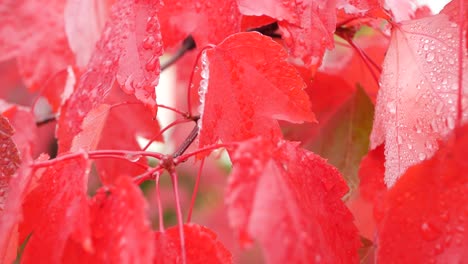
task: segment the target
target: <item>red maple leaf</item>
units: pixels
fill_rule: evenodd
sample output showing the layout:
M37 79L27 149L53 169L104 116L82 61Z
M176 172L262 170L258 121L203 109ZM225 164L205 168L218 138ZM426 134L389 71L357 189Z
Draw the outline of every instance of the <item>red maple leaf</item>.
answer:
M347 41L351 43L342 44L345 46L338 46L327 54L327 58L322 65L322 71L330 75L334 75L338 76L348 83L354 89L359 85L365 90L373 102L375 102L379 86L379 82L381 67L389 42L387 38L381 34L374 31L368 30L370 34L365 34L352 37Z
M415 0L384 0L386 8L390 10L393 19L397 22L408 20L414 18L415 12L418 5L417 1Z
M183 227L184 231L186 259L187 263L200 264L217 264L232 263L232 256L222 243L218 241L215 233L206 227L194 224L185 224ZM179 231L179 227L176 226L168 229L163 232L155 232L156 242L156 249L157 253L154 260L154 264L175 263L180 263L181 249Z
M382 13L383 0L341 0L343 1L338 1L338 7L343 10L346 14L348 14L356 16L364 16L372 14L381 13Z
M384 146L382 145L372 150L362 159L359 170L360 184L360 192L364 199L371 201L380 200L383 193L385 193L387 189L383 181L385 169L384 164L385 160L384 153Z
M89 244L89 230L86 224L88 216L86 188L88 167L86 158L82 155L76 155L72 158L52 161L47 168L25 169L27 174L19 174L13 183L21 183L14 187L19 192L13 192L8 198L8 202L21 208L10 207L8 217L15 219L18 223L9 223L12 229L17 224L17 231L14 229L9 232L17 232L17 246L23 244L28 239L21 258L22 263L34 263L38 260L50 263L58 263L61 259L67 240L73 236L74 240L81 244ZM19 201L15 199L23 199Z
M86 245L80 247L70 241L65 255L63 261L65 263L151 263L155 254L154 247L153 236L147 216L147 204L141 192L129 177L121 177L112 184L101 188L89 203L90 217L90 227L92 234L90 244Z
M75 55L76 61L76 65L79 67L86 67L91 57L101 33L109 14L111 4L116 1L110 0L67 0L64 9L64 19L66 36L71 49Z
M267 263L306 263L312 260L330 263L341 263L357 261L357 250L360 244L357 235L357 231L352 222L352 216L340 198L348 191L346 184L338 171L324 160L312 153L299 148L296 143L279 140L277 144L261 139L253 139L243 143L235 150L231 156L234 168L229 181L226 197L230 222L237 234L242 244L247 245L253 237L258 240L264 251Z
M278 20L279 27L286 45L294 57L299 58L307 65L316 64L320 64L321 60L326 48L330 49L334 47L333 32L334 34L336 23L336 0L331 0L320 3L314 0L302 1L282 1L278 0L270 1L258 1L238 0L241 13L245 15L254 15L258 16L263 15L269 16Z
M49 83L59 73L65 70L70 65L74 65L74 57L68 45L65 32L63 14L65 1L58 0L46 1L37 1L33 0L21 1L13 1L7 0L0 3L0 39L0 61L16 57L19 70L27 87L32 90L37 90L52 86L47 92L42 94L48 98L55 97L61 93L61 89L65 83L61 82Z
M102 104L90 111L83 121L82 126L82 130L73 140L71 151L76 151L82 149L88 151L99 149L112 150L142 150L137 141L137 137L153 138L159 134L159 126L157 120L154 120L150 112L131 95L124 94L118 87L114 87L106 100L106 104ZM129 176L136 176L146 171L135 163L147 164L146 158L137 157L128 157L129 161L134 162L134 164L122 162L121 160L108 159L95 161L101 181L105 184L110 182L122 175ZM155 140L162 140L161 135ZM120 114L123 111L125 115Z
M164 46L170 48L180 44L188 35L192 35L197 46L201 48L209 44L217 44L231 34L239 32L240 29L241 17L235 0L231 0L219 1L215 0L197 1L184 0L180 1L171 1L165 2L159 14Z
M360 178L359 192L355 193L347 202L347 206L352 212L355 219L355 223L358 228L361 235L370 239L375 238L376 225L376 221L382 218L381 213L378 209L387 190L384 180L384 175L385 169L384 164L385 160L384 153L384 146L381 145L369 152L362 160L359 169L359 180Z
M110 19L103 31L102 36L97 44L96 49L88 65L88 70L80 78L74 92L63 108L59 122L58 136L60 150L65 151L70 150L72 139L81 131L81 124L86 114L104 101L110 91L116 79L126 93L132 94L156 113L155 93L154 88L158 83L159 73L159 58L163 51L156 13L160 3L151 1L141 1L135 2L124 0L119 0L112 8Z
M464 176L468 127L461 128L466 116L467 57L468 5L465 0L454 0L439 15L431 16L428 7L418 7L416 0L294 0L163 1L159 0L4 0L0 5L0 78L2 82L0 105L0 251L1 263L211 263L254 262L263 255L266 263L432 262L462 262L467 256L467 181ZM225 146L233 167L229 179L230 162L204 159L194 182L188 160ZM52 137L55 128L60 154L51 160L43 154L33 162L30 153L35 156ZM168 138L162 153L140 149L139 137L159 140ZM176 85L159 84L160 72L174 63L178 70ZM156 118L165 119L157 107L170 111L174 121L160 129ZM156 102L156 87L174 95L173 102ZM241 254L233 234L246 247L256 240L258 247ZM159 61L165 48L171 50L180 47L161 67ZM226 210L219 192L227 179ZM169 192L165 172L170 174L174 189ZM372 119L374 123L370 152L368 148ZM194 219L211 227L189 223ZM25 86L34 92L23 96ZM225 233L230 223L235 232ZM187 225L182 212L188 209ZM52 112L56 116L35 117ZM39 99L45 96L50 108ZM151 230L158 222L160 231ZM454 132L450 141L441 142ZM301 140L292 143L284 138Z
M394 26L390 45L384 62L381 80L381 87L377 99L375 119L371 140L372 148L385 142L386 150L386 171L385 182L390 186L394 184L399 176L410 166L428 158L437 150L437 140L445 136L455 127L457 111L457 100L460 76L458 74L459 63L466 62L466 52L461 59L457 56L461 41L458 37L458 26L449 20L445 13L421 19L403 22ZM468 72L464 71L463 76L463 86L467 86Z
M468 245L468 195L468 180L466 173L468 166L466 159L468 152L468 127L457 128L453 137L439 149L431 159L409 168L406 172L388 192L383 203L382 209L384 217L378 225L378 260L382 262L391 262L395 260L404 263L426 263L430 262L441 263L461 263L468 257L466 249Z
M249 33L239 33L231 36L214 48L206 51L202 57L202 78L199 89L201 102L200 145L212 144L220 140L226 142L245 139L257 135L263 135L268 136L279 135L279 127L274 118L298 123L315 120L308 97L304 90L305 84L293 66L286 62L287 55L280 45L269 38L255 32Z

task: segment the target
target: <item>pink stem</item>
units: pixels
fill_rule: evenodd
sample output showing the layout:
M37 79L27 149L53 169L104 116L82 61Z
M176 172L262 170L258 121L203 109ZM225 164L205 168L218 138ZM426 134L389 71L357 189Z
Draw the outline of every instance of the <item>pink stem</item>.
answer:
M121 155L129 157L130 156L143 156L152 157L157 159L161 159L165 156L162 154L157 152L143 151L138 151L118 150L96 150L92 151L89 151L88 154L90 158L102 155Z
M162 172L163 168L161 166L157 166L159 167L153 168L140 175L133 178L134 183L138 185L147 180L149 180L155 178L154 174L159 174Z
M171 179L173 183L173 189L175 197L176 202L177 218L179 230L180 244L181 248L182 262L184 264L186 263L185 239L184 232L183 219L180 200L178 189L178 178L177 174L175 170L171 170L170 173Z
M142 163L131 161L127 158L125 156L117 155L99 155L97 156L89 155L90 158L95 159L101 159L110 158L124 160L128 162L130 162L136 165L137 166L141 167L148 170L149 166Z
M156 194L156 200L158 208L159 226L159 228L160 232L164 232L165 228L164 227L164 220L163 209L161 200L160 187L159 185L161 173L157 173L156 176L155 182Z
M110 106L110 109L113 109L121 106L134 105L142 105L142 103L140 102L131 102L126 101L122 102L116 103Z
M201 161L201 163L197 174L197 178L195 183L194 190L192 196L188 214L187 218L187 222L189 222L191 221L192 213L195 203L196 197L198 190L202 172L203 167L204 165L205 159L204 157Z
M52 166L56 164L57 162L61 162L67 160L72 159L84 154L83 152L76 152L72 153L59 156L51 160L48 160L39 162L35 162L31 164L31 167L38 168Z
M189 115L188 113L185 113L173 107L163 105L159 104L157 106L161 108L162 108L173 111L174 112L184 117L190 116Z
M174 159L174 164L176 165L182 162L184 162L189 158L198 154L215 150L221 148L236 146L238 144L236 143L228 143L224 144L217 144L213 145L198 149L192 152L184 154Z
M53 165L58 162L74 158L84 154L87 154L89 158L93 159L106 158L116 158L125 160L129 161L128 156L145 156L152 157L158 159L162 159L164 155L156 152L142 151L115 150L93 150L95 151L83 152L77 152L65 154L57 157L51 160L43 161L37 163L33 163L32 166L37 168L40 167L45 167ZM135 163L131 161L130 161L130 162Z
M184 123L192 121L192 120L183 118L185 119L178 119L174 121L168 125L163 129L156 135L152 138L151 139L143 149L143 151L146 151L151 144L159 137L165 132L172 127L178 124Z
M180 115L185 117L189 115L173 107L168 106L159 104L157 104L157 107L163 108L174 112ZM118 103L111 105L110 109L111 108L114 108L127 105L139 105L143 106L144 105L140 102L131 102L126 101Z
M379 65L371 58L358 46L356 44L351 38L350 41L350 45L354 48L355 48L358 53L363 57L363 60L366 60L372 64L379 72L380 74L382 71L382 69L380 65Z
M380 73L381 72L381 68L372 60L357 46L355 44L351 39L347 39L348 42L359 55L369 70L372 76L378 85L379 79L378 77L372 68L371 66L374 66L379 72Z

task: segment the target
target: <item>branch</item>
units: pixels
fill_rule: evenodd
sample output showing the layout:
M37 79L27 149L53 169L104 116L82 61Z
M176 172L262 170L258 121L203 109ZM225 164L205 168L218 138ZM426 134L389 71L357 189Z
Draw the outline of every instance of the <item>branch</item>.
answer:
M48 115L45 119L38 121L36 121L36 125L38 126L42 126L51 122L56 121L56 116L54 115L50 115L49 117Z
M260 33L266 36L269 36L273 38L281 38L281 35L275 32L279 29L278 23L276 22L269 24L256 28L246 30L249 32L255 31Z
M200 148L192 152L185 154L178 156L180 157L174 158L174 164L177 165L183 162L184 162L191 157L205 152L209 152L217 149L222 148L237 146L239 144L234 142L232 143L226 143L210 145L202 148Z
M183 42L181 48L177 51L173 57L172 57L166 62L161 65L161 71L163 71L175 63L187 53L187 52L196 48L196 44L192 36L190 34Z
M178 176L175 170L171 170L173 171L170 171L170 175L173 185L173 190L176 202L176 209L179 233L181 252L182 262L184 264L188 263L186 261L185 236L184 233L184 226L182 213L181 206L180 197L178 189Z
M196 124L193 129L184 141L174 153L171 157L176 158L182 155L188 148L191 145L198 135L199 129L198 124Z
M204 157L201 161L201 163L198 171L196 180L194 188L192 195L191 201L187 218L187 222L191 222L192 212L195 205L196 197L198 192L199 186L200 181L203 168L205 160L205 158Z

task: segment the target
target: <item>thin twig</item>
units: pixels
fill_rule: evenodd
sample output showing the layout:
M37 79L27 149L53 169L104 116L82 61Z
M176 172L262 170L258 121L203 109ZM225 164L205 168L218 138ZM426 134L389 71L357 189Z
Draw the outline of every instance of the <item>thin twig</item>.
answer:
M266 36L269 36L273 38L281 38L281 35L275 32L279 29L278 23L276 22L269 24L256 28L246 30L249 32L255 31L260 33Z
M38 121L36 121L36 125L38 126L42 126L51 122L56 121L56 116L54 115L50 115L49 117L48 115L45 119Z
M201 163L198 171L196 180L194 188L192 195L191 202L189 209L189 211L187 217L187 222L190 222L191 220L192 213L195 203L196 197L198 192L199 186L200 181L203 168L205 160L205 158L204 157L201 161Z
M187 52L196 48L196 44L192 36L190 34L183 42L181 48L175 53L176 54L163 64L161 66L161 71L163 71L168 68L175 63L187 53Z
M198 124L196 124L190 133L184 141L174 153L171 157L176 158L182 155L188 148L191 145L198 135L199 129Z
M222 148L237 146L239 144L235 143L225 143L223 144L216 144L200 148L192 152L181 155L178 157L174 158L174 164L176 165L186 161L188 159L193 156L206 152L212 151L217 149Z
M184 264L186 263L186 258L185 241L184 230L184 226L181 207L180 198L178 188L178 178L177 174L175 170L171 170L170 173L171 178L173 185L173 189L175 197L176 202L177 218L179 230L179 234L181 250L182 262Z
M162 204L161 199L160 187L159 182L160 184L160 179L161 173L157 173L159 174L156 174L155 182L156 194L156 201L158 208L159 226L159 230L160 232L164 232L164 217Z
M142 150L144 151L147 150L152 143L165 132L172 127L178 124L186 123L191 121L191 120L184 118L182 119L178 119L174 121L168 125L157 134L151 138L149 142L147 144Z

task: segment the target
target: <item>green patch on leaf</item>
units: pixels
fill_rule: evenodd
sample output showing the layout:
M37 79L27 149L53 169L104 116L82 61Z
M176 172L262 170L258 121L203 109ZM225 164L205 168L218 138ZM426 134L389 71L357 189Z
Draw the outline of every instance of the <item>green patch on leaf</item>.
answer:
M19 247L17 251L17 256L14 262L12 263L17 264L21 263L21 258L23 254L25 248L29 240L33 233L31 232L24 240L22 243Z
M354 94L350 98L334 115L323 127L319 136L307 148L313 151L324 158L328 159L328 162L337 167L343 175L350 189L349 195L359 186L358 169L362 158L368 151L369 141L369 137L372 127L374 111L374 107L370 99L360 85Z

